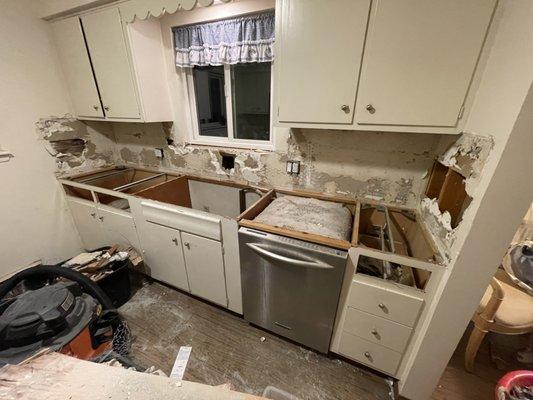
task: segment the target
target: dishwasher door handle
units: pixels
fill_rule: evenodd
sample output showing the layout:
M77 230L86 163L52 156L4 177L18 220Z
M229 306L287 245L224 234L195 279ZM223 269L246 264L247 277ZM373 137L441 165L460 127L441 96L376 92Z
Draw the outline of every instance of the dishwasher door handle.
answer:
M254 243L247 243L245 244L258 254L267 258L274 260L301 267L321 269L334 269L334 267L326 263L316 260L312 259L308 260L301 260L295 259L271 252L258 244Z

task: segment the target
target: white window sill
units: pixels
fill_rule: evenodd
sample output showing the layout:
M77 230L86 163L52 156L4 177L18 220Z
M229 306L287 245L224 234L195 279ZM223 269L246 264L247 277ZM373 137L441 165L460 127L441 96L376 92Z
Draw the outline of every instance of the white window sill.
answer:
M270 151L274 151L274 147L273 143L269 142L262 143L254 142L251 143L234 141L230 142L226 140L216 141L218 140L200 140L194 139L186 142L187 146L188 145L208 147L220 147L232 149L260 150Z

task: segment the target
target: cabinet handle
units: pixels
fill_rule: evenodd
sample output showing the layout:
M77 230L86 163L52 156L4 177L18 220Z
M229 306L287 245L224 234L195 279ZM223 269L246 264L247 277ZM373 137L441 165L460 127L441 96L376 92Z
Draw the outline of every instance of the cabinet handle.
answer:
M378 307L383 310L384 309L387 307L382 303L380 303L379 302Z
M340 108L343 112L348 113L350 112L350 107L347 105L342 105Z
M96 213L92 212L94 213L90 213L91 217L95 218L96 217Z
M372 104L368 104L366 107L366 109L370 114L374 114L376 110L373 106Z
M190 243L186 242L184 242L184 246L188 248L186 249L190 249Z
M378 335L378 332L375 328L371 330L371 333L376 336Z
M110 109L108 106L104 106L104 110L107 111L111 110Z
M371 354L367 351L368 352L364 352L364 356L369 359L371 358Z
M177 238L173 238L172 241L172 243L173 241L175 245L178 245L178 239Z
M104 222L102 221L104 221L104 217L102 216L99 217L100 221Z
M100 108L96 105L94 105L93 108L94 110L98 110Z

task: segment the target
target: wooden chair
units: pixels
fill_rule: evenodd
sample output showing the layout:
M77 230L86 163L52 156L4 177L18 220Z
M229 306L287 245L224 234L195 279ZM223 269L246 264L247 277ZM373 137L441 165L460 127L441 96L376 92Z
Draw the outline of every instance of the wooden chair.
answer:
M472 372L476 355L483 339L488 332L493 332L501 334L514 335L524 334L533 332L533 297L513 284L511 280L503 270L499 269L496 274L484 295L477 310L472 319L474 323L474 327L469 339L466 349L465 356L465 366L466 370Z

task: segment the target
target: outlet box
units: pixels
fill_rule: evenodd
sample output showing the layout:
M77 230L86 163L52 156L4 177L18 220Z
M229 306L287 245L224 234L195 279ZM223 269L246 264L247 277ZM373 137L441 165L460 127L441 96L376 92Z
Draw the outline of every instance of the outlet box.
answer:
M164 153L162 148L155 148L154 151L156 157L162 159L164 157Z
M289 174L294 175L298 175L300 171L300 161L287 161L286 166L286 172Z

